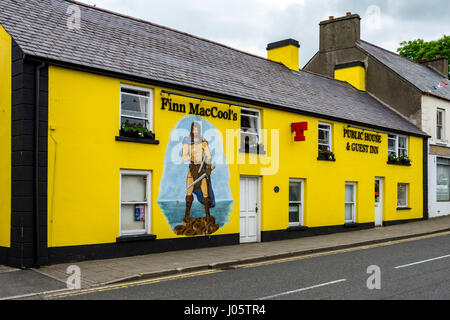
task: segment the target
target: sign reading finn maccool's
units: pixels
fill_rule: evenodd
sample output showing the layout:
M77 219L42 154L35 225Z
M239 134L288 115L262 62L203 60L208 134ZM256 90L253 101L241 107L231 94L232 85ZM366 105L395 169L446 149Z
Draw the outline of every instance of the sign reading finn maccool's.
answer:
M378 143L382 144L382 139L381 135L372 133L362 132L344 128L344 138L359 140L370 142ZM349 151L359 152L363 153L378 154L379 152L379 146L373 146L365 144L357 143L352 143L348 142L346 149Z
M174 112L184 113L188 113L191 115L195 115L205 117L209 117L227 120L238 121L238 114L231 109L224 111L219 110L218 107L205 108L200 106L200 104L189 103L189 109L188 111L185 104L173 103L172 99L166 98L162 98L162 105L161 110L166 110Z

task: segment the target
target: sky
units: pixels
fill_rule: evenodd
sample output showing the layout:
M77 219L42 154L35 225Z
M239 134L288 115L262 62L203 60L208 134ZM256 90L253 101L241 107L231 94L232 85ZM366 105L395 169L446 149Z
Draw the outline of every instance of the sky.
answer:
M319 49L319 22L325 20L330 16L338 17L345 16L347 12L355 13L361 15L361 39L395 52L402 42L420 38L427 41L436 40L450 33L450 0L444 0L323 0L78 0L85 3L145 20L217 42L237 49L263 57L267 57L266 48L268 43L291 38L300 41L300 67L304 66Z

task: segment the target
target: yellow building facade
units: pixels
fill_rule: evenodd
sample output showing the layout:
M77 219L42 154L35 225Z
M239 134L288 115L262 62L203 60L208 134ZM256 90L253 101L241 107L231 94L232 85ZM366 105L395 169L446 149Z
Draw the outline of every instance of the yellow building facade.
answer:
M427 218L426 210L427 135L364 92L365 77L358 66L349 65L338 68L334 79L298 70L299 43L291 39L268 44L268 59L259 57L181 32L80 4L81 16L96 20L98 31L49 20L65 15L63 0L35 2L12 4L1 12L3 25L0 29L0 172L0 263L23 268L80 260L112 258L176 250L288 239L371 228ZM16 16L40 32L31 37L11 18ZM47 12L52 5L55 13L49 17ZM143 35L135 36L135 30L141 30ZM116 37L120 28L123 38Z
M339 122L248 105L249 109L257 110L260 114L261 132L265 154L243 153L239 134L241 127L241 108L236 101L211 102L215 98L206 96L184 97L192 93L179 91L56 67L49 67L49 137L48 164L48 248L115 243L120 237L120 170L134 170L152 173L148 195L150 202L150 226L146 233L155 235L158 240L184 237L175 234L157 200L161 196L160 192L166 153L173 129L184 118L199 117L190 113L191 104L209 110L230 112L237 115L236 121L205 116L200 118L211 123L219 132L229 172L229 181L215 181L212 174L213 184L228 183L233 202L228 221L214 235L240 234L240 214L241 202L240 185L241 177L258 177L260 209L257 213L256 242L273 233L289 230L289 183L293 180L302 180L302 227L308 228L345 226L346 183L355 183L354 224L375 224L375 178L383 179L382 218L384 222L423 218L423 141L421 137L408 136L409 157L413 160L409 166L388 164L388 133L375 133L369 128L351 128L348 123ZM114 140L120 129L120 111L119 104L122 84L150 90L154 133L159 141L158 145ZM319 130L320 122L331 126L331 143L335 161L318 160ZM305 141L296 142L291 123L307 123L308 129L304 131ZM399 183L407 185L407 208L398 208L398 187ZM170 99L171 103L186 106L185 112L170 111L162 99ZM186 176L178 176L171 184L185 184ZM185 212L181 205L179 210Z

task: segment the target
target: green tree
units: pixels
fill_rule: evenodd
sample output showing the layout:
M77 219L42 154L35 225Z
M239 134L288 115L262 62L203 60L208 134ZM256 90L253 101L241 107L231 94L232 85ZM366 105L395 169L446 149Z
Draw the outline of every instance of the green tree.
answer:
M419 39L411 41L405 41L399 44L401 47L397 50L400 55L405 57L416 62L424 58L432 58L439 54L442 56L446 56L450 58L450 36L445 35L440 39L435 41L431 41L427 42L422 39ZM449 68L449 79L450 77L450 66Z

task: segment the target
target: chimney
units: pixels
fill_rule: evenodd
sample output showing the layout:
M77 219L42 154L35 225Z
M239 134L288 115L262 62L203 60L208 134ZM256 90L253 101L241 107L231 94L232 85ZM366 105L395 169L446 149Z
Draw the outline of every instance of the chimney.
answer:
M435 54L437 55L433 58L421 58L423 59L419 61L419 63L424 65L437 72L443 76L443 77L448 78L449 71L448 58L449 57L443 56L439 55L441 54Z
M270 43L267 47L268 59L276 62L280 62L290 69L297 71L299 71L299 50L300 46L299 42L293 39L287 39L281 41Z
M324 52L347 48L355 46L355 43L360 40L360 23L361 19L358 14L351 14L351 12L347 12L346 16L338 18L331 17L327 20L320 22L320 52Z
M350 63L340 64L336 65L334 69L334 78L338 80L345 81L347 82L357 89L361 91L366 91L366 71L365 64L360 61L355 61Z

